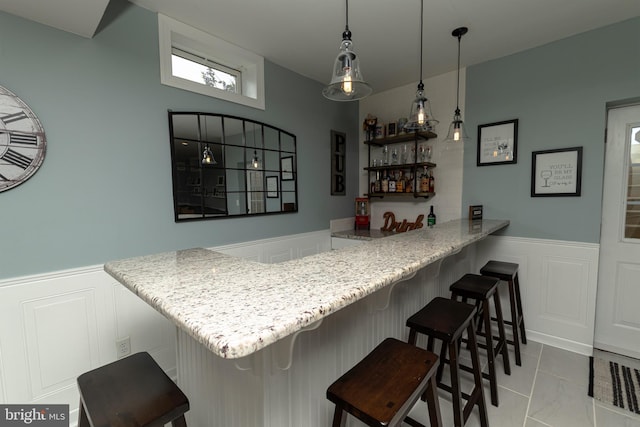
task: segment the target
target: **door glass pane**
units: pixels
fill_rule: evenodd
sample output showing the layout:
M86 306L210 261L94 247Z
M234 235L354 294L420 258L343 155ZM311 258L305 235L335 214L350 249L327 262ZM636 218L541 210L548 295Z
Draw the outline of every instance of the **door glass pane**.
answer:
M630 141L630 153L627 192L627 196L626 200L627 204L625 223L625 238L640 239L640 126L631 128Z

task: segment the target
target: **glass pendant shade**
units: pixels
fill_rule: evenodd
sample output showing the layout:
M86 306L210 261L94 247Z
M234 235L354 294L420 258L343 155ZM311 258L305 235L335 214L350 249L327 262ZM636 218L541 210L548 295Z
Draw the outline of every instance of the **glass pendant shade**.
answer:
M260 161L257 155L257 153L254 149L254 156L251 161L251 167L255 169L259 169L260 167Z
M352 49L352 42L350 38L351 33L347 29L343 34L343 39L340 47L340 51L335 60L331 82L323 90L323 94L326 98L337 101L352 101L361 99L371 94L372 89L364 80L360 70L359 59L357 55Z
M408 131L422 131L433 130L438 121L434 119L432 114L429 100L424 95L424 86L422 82L420 82L417 90L415 99L412 103L410 114L408 121L403 128Z
M353 50L351 35L348 24L348 0L345 0L346 22L338 54L335 60L333 70L331 81L322 91L323 95L330 100L339 101L353 101L361 99L372 93L372 89L364 80L360 68L359 59L357 55Z
M455 142L464 141L468 139L468 137L464 123L461 119L459 110L456 110L456 113L450 125L448 134L445 140Z
M202 164L209 164L213 165L217 164L212 151L208 145L206 145L203 151Z

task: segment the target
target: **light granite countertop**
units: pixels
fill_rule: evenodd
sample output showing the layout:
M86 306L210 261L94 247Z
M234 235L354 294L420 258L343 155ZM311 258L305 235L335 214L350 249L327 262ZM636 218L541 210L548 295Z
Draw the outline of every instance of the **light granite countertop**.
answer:
M361 245L335 250L276 264L265 264L200 248L176 251L109 262L104 266L104 270L219 357L234 359L249 355L353 303L378 290L410 275L422 268L461 249L508 225L508 220L482 220L471 225L467 218L439 224L433 228L425 228L369 241Z
M353 229L351 230L347 230L332 232L332 237L336 237L341 238L357 240L372 240L374 239L392 236L398 234L398 233L390 231L384 231L377 229L366 230L364 229Z

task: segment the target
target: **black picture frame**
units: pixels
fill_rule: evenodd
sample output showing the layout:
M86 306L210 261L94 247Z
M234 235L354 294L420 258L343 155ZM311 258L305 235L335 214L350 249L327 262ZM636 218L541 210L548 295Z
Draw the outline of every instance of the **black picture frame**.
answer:
M582 162L583 147L572 147L568 148L564 148L532 152L531 183L531 197L568 197L581 195L581 184Z
M334 130L331 130L330 134L331 140L331 190L330 188L331 195L337 195L342 196L346 195L346 150L347 146L346 133Z
M518 118L510 120L478 125L477 152L477 166L501 165L517 163L518 123Z
M387 124L387 134L386 132L387 137L392 137L397 135L397 123L395 122L391 122Z
M278 177L276 176L269 176L267 177L266 178L266 190L267 188L266 197L269 198L278 198Z

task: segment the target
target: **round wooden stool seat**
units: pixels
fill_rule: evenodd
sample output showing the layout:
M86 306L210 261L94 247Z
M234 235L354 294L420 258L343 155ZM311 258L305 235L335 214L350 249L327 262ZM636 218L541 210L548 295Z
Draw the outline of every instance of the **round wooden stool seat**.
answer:
M527 342L521 296L518 277L519 264L513 263L490 260L480 270L481 275L486 276L495 277L508 283L511 319L503 322L511 327L513 340L507 340L508 344L513 346L516 360L516 365L521 366L521 355L520 342L526 345Z
M473 274L467 274L450 286L451 298L456 300L459 296L464 303L471 298L478 309L478 326L484 321L484 334L478 329L477 334L485 338L485 342L477 346L487 349L487 354L489 373L483 372L482 376L490 381L491 401L494 406L499 406L497 376L495 365L495 360L498 354L502 355L504 370L507 375L511 373L503 318L498 288L499 279L495 278ZM493 299L499 337L493 337L490 303ZM468 370L466 367L460 368Z
M475 331L475 323L476 307L472 305L445 298L437 297L409 318L406 323L410 330L408 343L416 345L418 333L428 336L427 351L434 351L434 339L442 341L440 363L436 376L437 386L451 393L454 416L454 426L463 427L475 406L478 405L481 427L488 427L488 418L482 383L482 377ZM474 378L474 387L470 394L462 392L460 384L460 366L458 360L459 342L466 331L472 362L472 370ZM442 383L443 368L447 350L450 369L451 385ZM463 397L466 401L463 407Z
M77 380L80 396L78 427L161 427L168 423L175 427L186 427L185 414L189 409L189 401L184 394L147 352L141 352L80 375Z
M393 338L387 338L356 365L327 388L327 398L336 405L333 422L333 427L344 426L343 413L347 412L370 426L400 426L403 421L414 426L423 426L418 422L406 416L421 396L427 401L431 427L442 427L435 378L438 361L437 355Z

